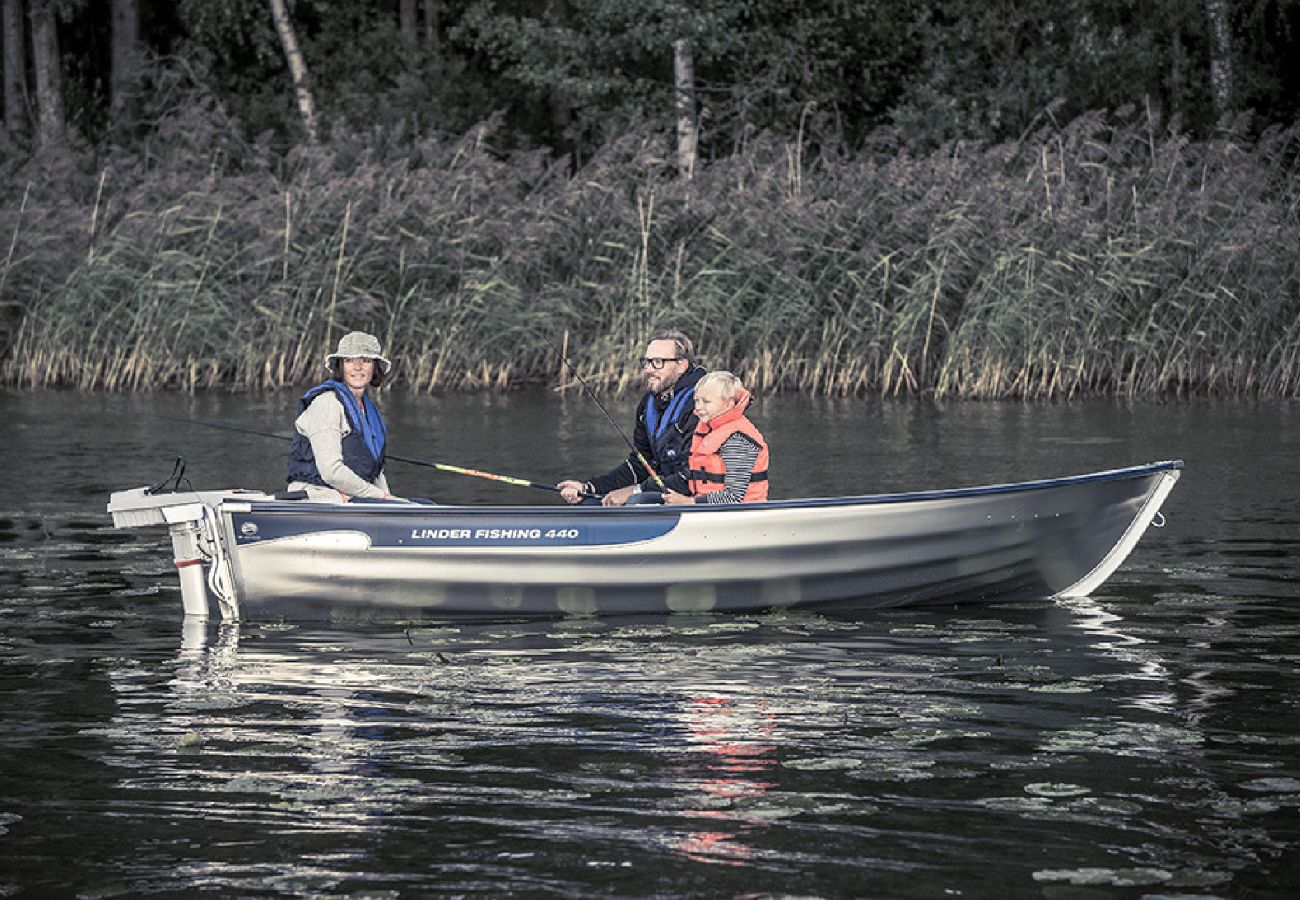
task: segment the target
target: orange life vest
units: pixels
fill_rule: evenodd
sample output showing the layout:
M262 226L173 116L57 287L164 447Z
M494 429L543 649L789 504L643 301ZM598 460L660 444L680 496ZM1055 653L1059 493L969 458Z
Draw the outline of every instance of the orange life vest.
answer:
M742 502L754 502L766 500L768 496L768 447L761 433L744 415L751 396L747 391L742 391L735 407L707 422L699 425L694 436L689 459L689 486L692 494L697 496L725 489L726 468L720 453L723 444L732 434L741 433L753 440L760 449Z

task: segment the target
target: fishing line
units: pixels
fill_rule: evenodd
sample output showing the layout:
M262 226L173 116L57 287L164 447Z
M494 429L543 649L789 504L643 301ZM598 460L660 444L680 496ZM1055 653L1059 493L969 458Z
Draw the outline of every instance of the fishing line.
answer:
M518 486L523 486L558 493L559 489L553 485L515 477L485 472L469 468L419 459L391 453L385 453L385 459L433 469L440 471L482 478ZM285 435L217 422L153 414L148 414L155 418L161 419L291 442L293 438ZM176 471L171 475L156 487L160 487L176 478ZM184 464L178 460L182 474Z
M606 408L579 373L575 369L563 352L559 352L559 356L572 375L576 378L589 397L598 407L626 444L637 459L644 467L663 491L667 492L668 488L643 454L628 437L625 432L612 417Z

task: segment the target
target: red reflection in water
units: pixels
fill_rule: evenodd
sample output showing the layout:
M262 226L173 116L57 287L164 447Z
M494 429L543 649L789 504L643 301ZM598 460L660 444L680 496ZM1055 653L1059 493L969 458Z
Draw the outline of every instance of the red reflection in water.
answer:
M678 847L688 858L702 862L742 865L754 852L752 847L738 838L757 827L767 825L763 818L749 815L734 806L761 796L774 785L760 776L775 765L773 735L776 715L769 710L767 698L739 698L704 696L689 698L686 715L690 739L700 753L698 758L702 768L697 777L685 780L685 786L709 800L699 809L685 811L687 815L724 822L733 827L691 832Z

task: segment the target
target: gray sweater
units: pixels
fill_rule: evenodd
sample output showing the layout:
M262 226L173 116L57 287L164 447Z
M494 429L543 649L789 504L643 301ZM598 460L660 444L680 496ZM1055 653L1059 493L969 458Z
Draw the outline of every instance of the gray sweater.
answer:
M343 464L341 442L351 431L342 403L331 393L323 393L313 400L295 421L295 430L309 439L318 471L330 488L298 482L288 484L288 490L305 490L310 500L326 502L342 502L349 497L382 498L390 494L385 475L381 472L373 483L365 481L351 469Z

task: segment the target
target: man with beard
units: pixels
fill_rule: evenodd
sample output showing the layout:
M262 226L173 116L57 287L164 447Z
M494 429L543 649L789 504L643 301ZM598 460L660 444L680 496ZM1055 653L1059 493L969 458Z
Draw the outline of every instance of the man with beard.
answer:
M698 423L694 413L694 387L706 371L696 363L692 341L679 331L661 331L652 336L640 364L648 391L638 405L633 443L639 453L630 453L626 459L612 470L587 481L563 480L555 486L568 503L583 502L584 496L603 495L601 503L606 506L623 506L642 492L660 492L666 489L688 494L688 462L692 438ZM653 474L643 464L641 457L649 461Z

